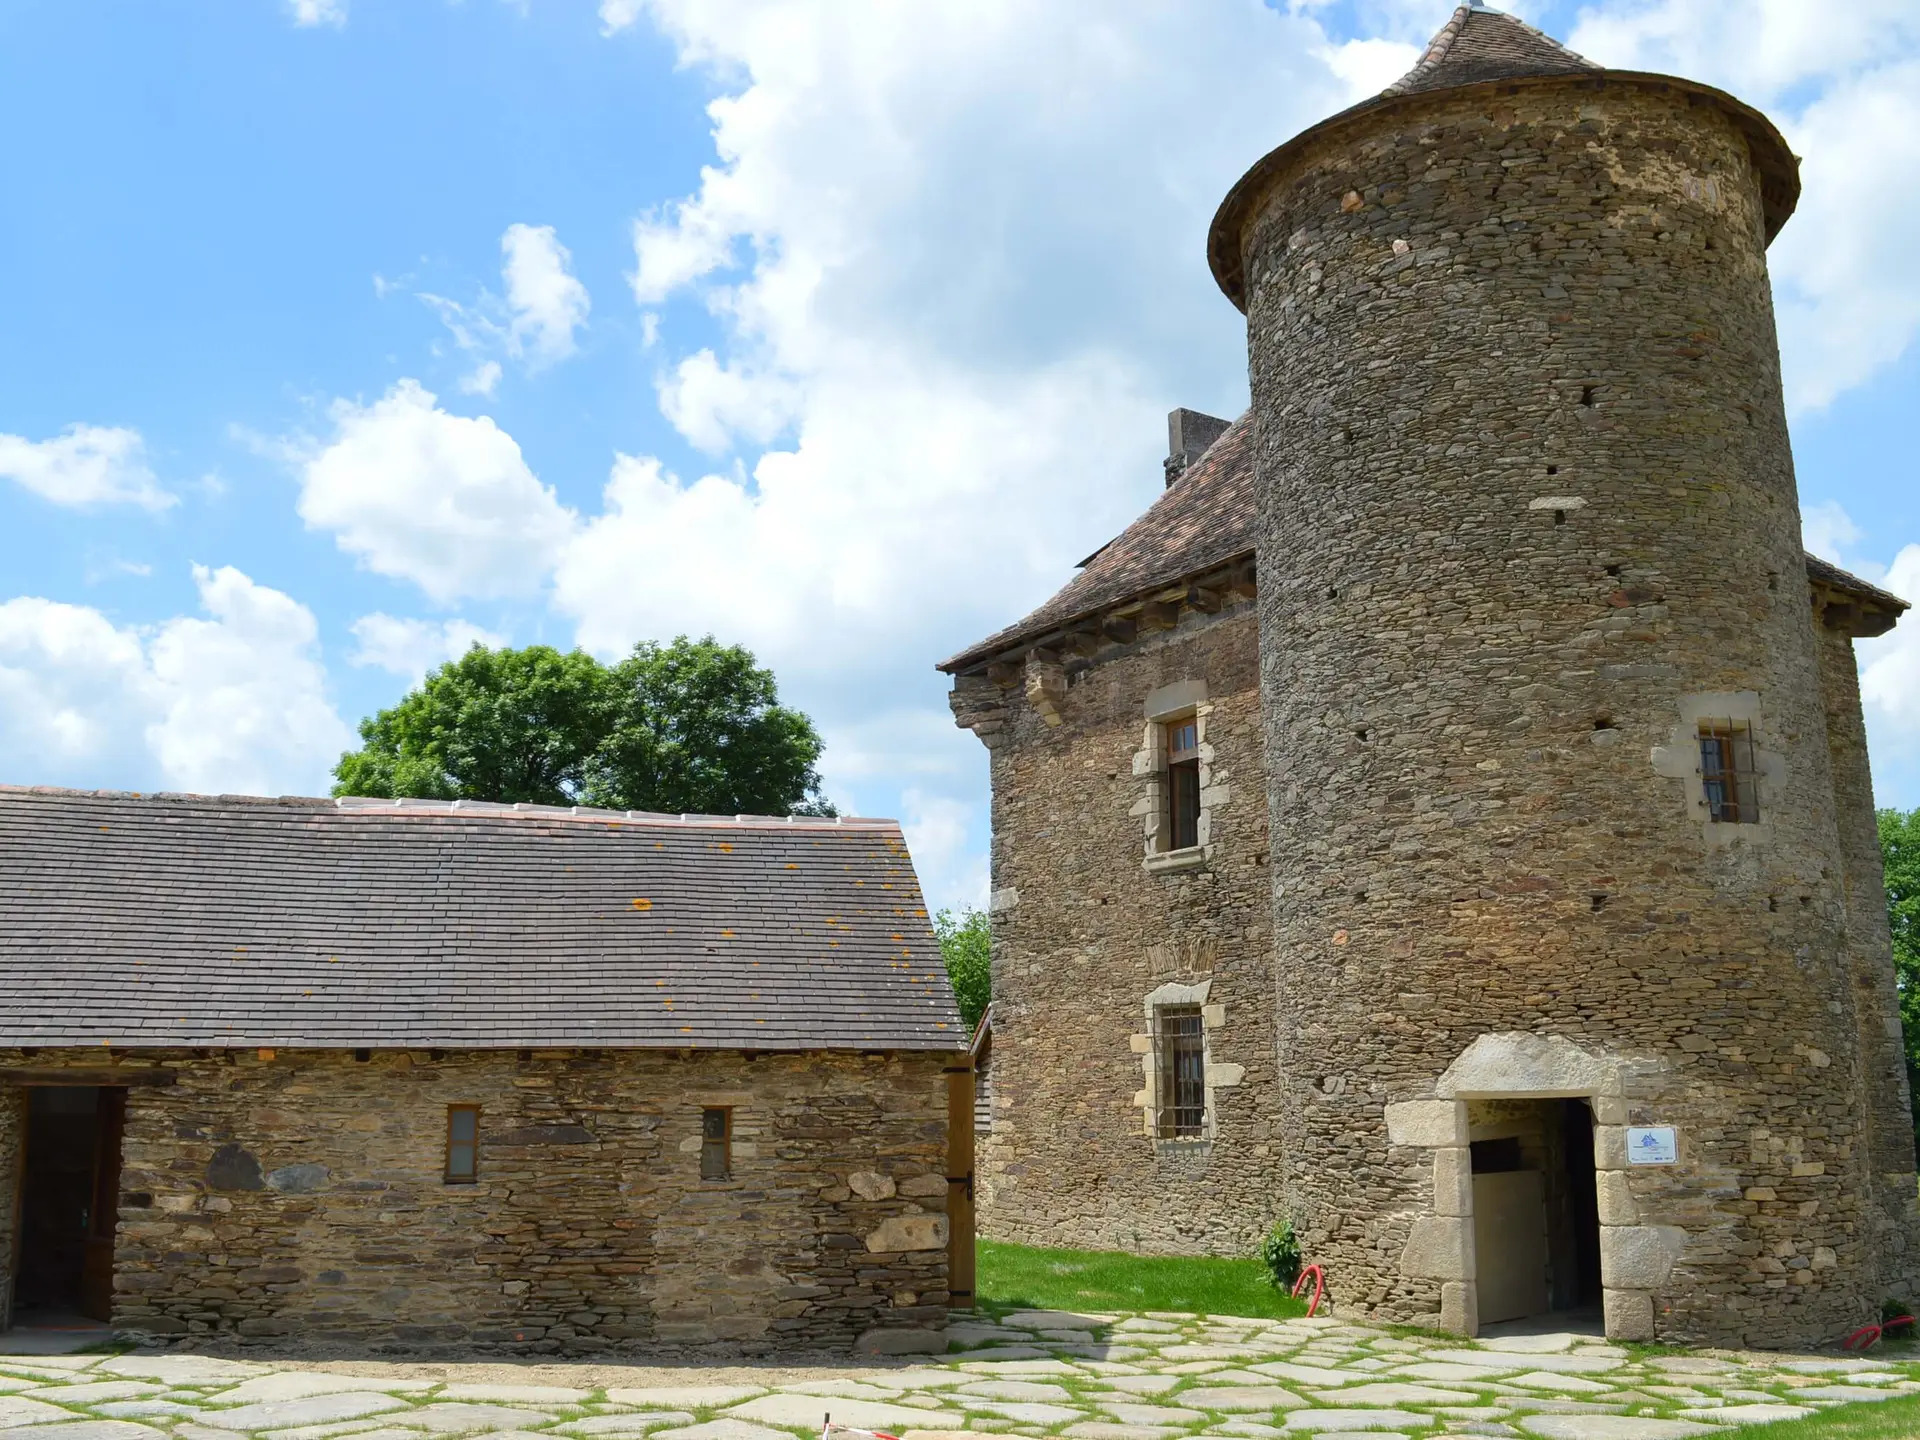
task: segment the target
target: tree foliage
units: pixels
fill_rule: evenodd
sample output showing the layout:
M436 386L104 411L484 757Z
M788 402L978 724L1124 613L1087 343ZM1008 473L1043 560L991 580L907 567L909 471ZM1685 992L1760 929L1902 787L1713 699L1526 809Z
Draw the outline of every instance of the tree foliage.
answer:
M1910 1090L1913 1096L1915 1136L1920 1137L1920 809L1904 812L1884 808L1877 815L1893 943L1894 960Z
M976 908L964 907L957 913L951 909L942 909L934 916L934 926L943 954L945 964L963 1019L970 1030L977 1026L991 998L990 931L988 914Z
M819 789L820 740L807 716L779 705L775 678L741 647L679 637L668 647L646 642L611 667L582 652L562 653L546 646L492 650L478 645L433 673L397 704L361 722L362 748L341 756L333 793L595 806L685 813L832 814Z

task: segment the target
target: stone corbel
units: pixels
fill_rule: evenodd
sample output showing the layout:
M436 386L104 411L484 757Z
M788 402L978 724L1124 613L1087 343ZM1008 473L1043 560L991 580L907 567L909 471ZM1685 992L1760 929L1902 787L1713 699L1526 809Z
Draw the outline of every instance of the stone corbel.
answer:
M1067 679L1064 666L1045 652L1037 650L1029 653L1026 663L1024 687L1028 702L1049 726L1058 727L1062 722L1062 711L1067 691Z

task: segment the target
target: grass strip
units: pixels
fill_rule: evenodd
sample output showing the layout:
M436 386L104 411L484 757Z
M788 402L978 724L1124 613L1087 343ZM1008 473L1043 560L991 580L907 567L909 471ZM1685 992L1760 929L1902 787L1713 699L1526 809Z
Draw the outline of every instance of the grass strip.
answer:
M1270 1284L1265 1269L1257 1260L1201 1257L1146 1257L1117 1253L1046 1249L984 1239L978 1242L977 1298L989 1307L1108 1311L1173 1311L1260 1318L1287 1318L1306 1314L1306 1305Z
M1920 1434L1920 1394L1897 1399L1854 1403L1797 1420L1743 1426L1715 1433L1712 1440L1911 1440Z

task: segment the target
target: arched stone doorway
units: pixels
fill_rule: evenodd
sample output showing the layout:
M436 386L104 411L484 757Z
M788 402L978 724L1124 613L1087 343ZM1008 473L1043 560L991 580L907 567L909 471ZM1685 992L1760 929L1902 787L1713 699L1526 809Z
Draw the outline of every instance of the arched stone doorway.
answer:
M1439 1077L1433 1097L1385 1106L1389 1143L1432 1150L1433 1211L1415 1218L1400 1262L1403 1274L1440 1281L1442 1327L1472 1336L1480 1331L1482 1285L1502 1319L1534 1284L1534 1246L1538 1246L1541 1268L1535 1293L1545 1311L1555 1304L1554 1246L1559 1245L1559 1298L1579 1301L1582 1236L1575 1226L1556 1238L1551 1218L1543 1212L1536 1241L1532 1205L1544 1204L1554 1173L1539 1169L1539 1182L1483 1182L1478 1188L1483 1203L1511 1210L1481 1232L1498 1236L1499 1250L1482 1258L1476 1240L1475 1120L1487 1139L1513 1138L1521 1164L1507 1168L1511 1153L1487 1151L1481 1175L1525 1174L1530 1143L1537 1163L1550 1154L1570 1186L1583 1185L1578 1124L1565 1102L1573 1101L1590 1113L1592 1197L1605 1332L1612 1339L1649 1339L1654 1333L1655 1301L1688 1237L1680 1228L1644 1223L1626 1180L1626 1100L1620 1063L1588 1052L1562 1036L1507 1032L1482 1035ZM1548 1138L1558 1115L1558 1155ZM1583 1205L1584 1195L1563 1197Z

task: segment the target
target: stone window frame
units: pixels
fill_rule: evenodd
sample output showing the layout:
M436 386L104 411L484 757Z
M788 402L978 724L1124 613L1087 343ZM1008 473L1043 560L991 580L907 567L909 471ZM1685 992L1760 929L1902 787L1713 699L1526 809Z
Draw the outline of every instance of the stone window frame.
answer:
M1191 679L1162 686L1149 693L1143 705L1145 727L1141 748L1132 756L1132 775L1141 784L1129 813L1142 820L1144 844L1143 867L1149 874L1178 873L1206 868L1216 853L1212 835L1215 812L1227 802L1226 786L1217 783L1213 768L1214 752L1207 735L1212 710L1205 680ZM1167 737L1169 724L1190 718L1195 722L1199 788L1196 846L1167 849L1169 825L1169 763Z
M1653 1340L1656 1301L1691 1237L1680 1227L1645 1223L1629 1182L1626 1137L1629 1107L1621 1064L1588 1053L1562 1036L1507 1032L1482 1034L1448 1068L1433 1087L1432 1097L1385 1104L1384 1117L1388 1146L1432 1150L1432 1209L1414 1214L1399 1268L1404 1276L1440 1281L1439 1328L1471 1336L1478 1334L1478 1292L1468 1100L1583 1098L1592 1109L1605 1333L1610 1340ZM1682 1133L1680 1165L1690 1163Z
M699 1158L700 1179L705 1182L723 1182L733 1179L733 1106L710 1105L701 1107L701 1120ZM719 1118L717 1134L713 1133L715 1116Z
M1682 792L1689 819L1697 824L1707 845L1718 848L1739 841L1760 844L1770 843L1773 833L1772 818L1786 800L1787 763L1783 752L1766 747L1770 731L1764 722L1758 692L1701 692L1680 697L1678 719L1663 745L1654 748L1649 759L1655 774L1682 782ZM1703 725L1732 725L1758 738L1751 751L1757 798L1756 820L1731 822L1714 820L1707 792L1700 743Z
M447 1105L445 1161L443 1172L443 1183L449 1185L471 1185L479 1182L478 1168L481 1106L474 1103L456 1103ZM472 1134L470 1139L462 1140L456 1134L456 1116L471 1116ZM456 1154L463 1146L466 1152L464 1169L456 1164Z
M1227 1006L1210 1001L1212 979L1190 982L1165 982L1149 992L1143 1000L1143 1030L1129 1037L1130 1047L1139 1057L1142 1068L1142 1087L1135 1095L1133 1104L1143 1112L1143 1133L1159 1151L1181 1152L1212 1144L1216 1136L1221 1091L1241 1085L1245 1066L1215 1060L1214 1032L1225 1025ZM1169 1008L1198 1008L1201 1018L1205 1086L1203 1122L1198 1136L1161 1137L1159 1048L1155 1043L1160 1010Z

